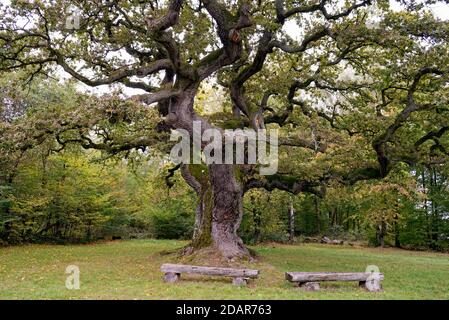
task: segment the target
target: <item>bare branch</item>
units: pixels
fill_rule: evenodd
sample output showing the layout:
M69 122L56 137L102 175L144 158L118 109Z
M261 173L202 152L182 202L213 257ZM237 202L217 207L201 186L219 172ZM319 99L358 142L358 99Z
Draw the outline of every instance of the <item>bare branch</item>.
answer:
M181 92L180 90L170 89L164 89L166 90L161 90L152 94L136 95L132 97L135 100L146 104L149 105L153 103L160 102L160 101L174 97L180 94Z
M377 154L378 160L381 167L381 172L385 177L389 170L390 160L386 153L385 147L386 143L390 141L397 130L402 127L413 112L425 110L431 107L431 105L425 105L417 104L414 99L414 94L418 87L420 81L425 75L430 74L442 75L444 72L436 68L430 67L428 68L423 68L417 72L409 89L407 95L406 106L396 117L393 123L377 138L373 141L372 145Z
M307 36L302 42L299 46L295 47L289 45L284 42L281 42L277 40L274 40L271 45L280 49L288 53L297 53L305 51L308 47L309 44L318 40L326 36L331 36L333 38L334 34L330 29L323 27L317 31Z
M302 6L296 7L286 11L284 8L284 0L276 0L277 22L283 23L285 20L293 15L300 13L310 13L320 11L327 20L337 20L343 17L345 17L358 8L372 4L372 0L366 0L359 2L355 2L345 10L339 13L332 14L327 11L326 4L327 0L320 0L320 2L316 4Z
M147 20L147 24L150 32L157 32L164 31L169 28L173 26L178 22L179 18L180 11L184 0L171 0L168 8L168 12L163 16L157 19L153 19L149 18Z

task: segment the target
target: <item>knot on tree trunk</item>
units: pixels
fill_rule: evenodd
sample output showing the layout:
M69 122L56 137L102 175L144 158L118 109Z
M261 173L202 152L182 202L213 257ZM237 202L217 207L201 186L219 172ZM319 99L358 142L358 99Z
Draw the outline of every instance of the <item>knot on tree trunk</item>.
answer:
M177 120L178 122L178 117L175 113L171 112L166 116L165 121L168 125L172 125L176 124Z
M229 38L231 42L235 43L239 43L241 40L241 38L239 32L235 29L231 29L229 33Z

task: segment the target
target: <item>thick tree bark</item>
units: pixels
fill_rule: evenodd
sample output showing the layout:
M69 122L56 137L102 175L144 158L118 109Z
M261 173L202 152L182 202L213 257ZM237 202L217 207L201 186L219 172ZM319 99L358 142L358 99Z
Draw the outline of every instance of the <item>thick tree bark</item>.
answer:
M243 188L236 178L236 166L223 164L213 164L209 166L210 174L210 178L213 194L212 225L212 236L213 244L225 258L242 257L249 256L249 252L238 235L237 232L241 222L243 211Z
M190 253L205 248L212 247L216 250L224 257L230 259L236 257L240 258L249 256L249 252L244 245L237 233L242 217L242 209L243 195L241 186L235 176L235 165L224 165L212 164L208 169L204 166L200 165L191 165L182 167L182 174L187 183L197 192L198 198L198 206L196 212L194 232L191 244L188 251Z
M190 245L190 251L210 246L212 243L211 229L212 223L212 192L207 167L203 165L183 165L181 168L181 172L184 179L195 191L198 197L198 204L196 209L194 230L191 244Z
M197 193L199 199L196 213L195 230L191 246L194 251L211 246L224 257L230 259L237 257L248 257L249 253L237 233L243 215L243 189L236 177L237 166L226 164L212 164L207 167L203 165L189 165L188 169L183 164L183 176L186 181ZM169 124L176 128L184 129L193 134L193 121L201 121L201 131L212 128L208 122L196 115L193 111L193 101L197 87L191 87L183 92L182 99L178 99L167 119Z
M212 223L212 191L209 183L206 183L201 191L198 195L198 206L196 212L195 226L193 235L192 244L193 248L200 248L210 246L212 243L211 231Z

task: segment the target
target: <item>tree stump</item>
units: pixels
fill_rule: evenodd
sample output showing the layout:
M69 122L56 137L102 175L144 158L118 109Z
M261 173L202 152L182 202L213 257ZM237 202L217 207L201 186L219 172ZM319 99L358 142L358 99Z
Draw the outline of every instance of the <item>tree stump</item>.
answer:
M300 281L299 286L300 287L305 289L303 290L310 291L318 291L320 290L320 286L318 282L309 282L301 283Z
M170 283L174 283L178 281L181 274L177 273L167 272L169 273L165 273L164 277L164 281Z
M233 285L239 286L243 286L247 285L247 279L242 277L237 277L233 278Z

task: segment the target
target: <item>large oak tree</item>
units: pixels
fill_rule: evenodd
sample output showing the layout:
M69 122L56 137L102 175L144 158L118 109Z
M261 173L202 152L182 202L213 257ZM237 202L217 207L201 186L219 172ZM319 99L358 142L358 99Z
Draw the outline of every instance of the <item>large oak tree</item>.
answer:
M198 194L195 232L190 249L213 248L227 258L248 256L249 252L237 234L242 215L242 195L251 188L279 189L294 193L309 192L321 195L329 181L336 180L342 183L354 183L359 180L384 178L398 162L415 163L422 161L445 163L448 155L448 23L435 18L427 9L432 2L401 1L402 11L390 11L389 1L353 0L349 1L315 0L304 1L282 0L257 1L209 0L128 1L124 0L68 1L63 0L43 1L14 1L0 10L0 69L7 72L25 68L31 80L39 74L55 75L56 66L87 86L119 84L142 92L124 100L124 104L139 102L158 111L163 120L153 130L183 129L193 133L193 121L200 121L202 130L213 128L279 128L281 133L279 173L269 176L260 176L255 165L211 164L207 166L183 164L179 167L185 180ZM113 153L152 146L155 139L144 130L139 138L117 141L104 134L102 142L93 141L85 131L80 130L79 117L72 117L70 122L44 132L56 135L59 145L74 142ZM195 98L200 94L205 82L220 86L228 99L224 111L210 116L200 114L195 106ZM95 123L86 119L82 126L92 127ZM70 130L75 131L77 137L65 135ZM104 113L93 107L95 115Z

